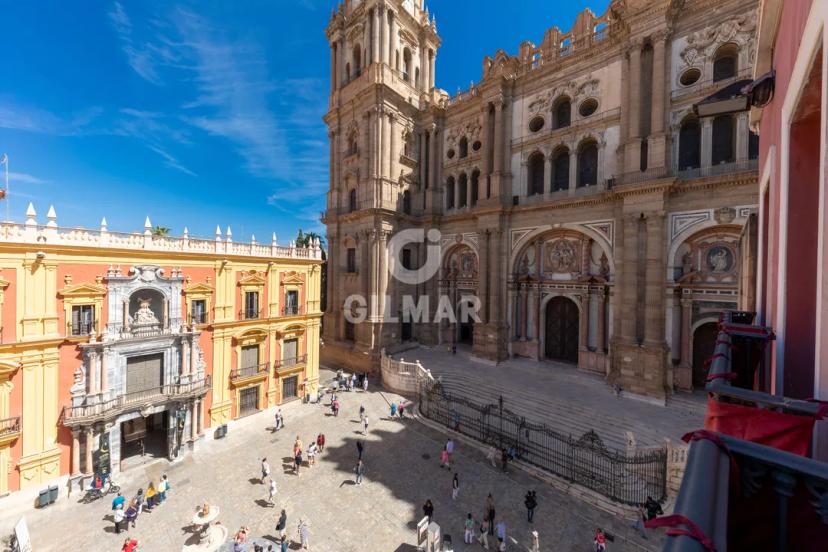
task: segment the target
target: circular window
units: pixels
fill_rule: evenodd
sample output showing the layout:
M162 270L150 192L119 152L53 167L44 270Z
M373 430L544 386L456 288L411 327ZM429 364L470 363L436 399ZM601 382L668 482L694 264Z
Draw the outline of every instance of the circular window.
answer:
M480 141L479 140L472 143L472 150L475 151L479 151L482 145Z
M447 153L447 158L449 159L453 159L455 155L455 151L453 149L449 149Z
M579 109L579 114L583 117L588 117L592 115L597 111L598 107L598 102L595 98L590 98L585 100L580 104Z
M691 85L695 83L700 79L701 75L701 71L697 68L691 68L684 71L680 77L679 81L682 86L687 86Z
M545 122L543 117L538 116L530 120L528 128L532 132L537 132L543 128Z

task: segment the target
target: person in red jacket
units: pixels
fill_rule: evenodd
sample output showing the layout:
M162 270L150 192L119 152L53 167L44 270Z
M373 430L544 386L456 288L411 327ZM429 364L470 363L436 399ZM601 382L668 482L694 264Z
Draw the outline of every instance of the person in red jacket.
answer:
M122 552L136 552L140 543L135 539L127 538L124 542L122 549Z

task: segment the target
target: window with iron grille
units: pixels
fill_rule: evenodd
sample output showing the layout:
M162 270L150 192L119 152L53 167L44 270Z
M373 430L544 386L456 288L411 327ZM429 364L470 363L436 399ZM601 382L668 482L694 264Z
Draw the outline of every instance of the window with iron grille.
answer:
M258 318L259 312L259 293L254 291L250 292L245 292L245 297L244 318L249 319Z
M93 305L80 305L72 307L71 335L76 336L88 335L94 331L94 322L95 314Z
M297 290L289 290L286 292L285 303L285 315L293 315L298 314L298 307L299 303Z
M191 301L191 323L196 324L203 324L207 323L207 315L206 300L202 299L197 299Z

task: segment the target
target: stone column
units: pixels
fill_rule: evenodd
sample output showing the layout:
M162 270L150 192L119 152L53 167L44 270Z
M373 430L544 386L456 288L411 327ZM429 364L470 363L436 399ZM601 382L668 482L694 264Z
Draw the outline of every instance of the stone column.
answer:
M589 298L589 294L585 293L579 297L581 309L579 320L579 351L586 351L588 347L589 315L590 317Z
M597 297L598 301L598 314L596 336L596 345L598 353L604 353L606 349L606 292L603 288L598 291Z
M482 322L488 322L488 282L489 272L488 268L489 258L489 246L490 232L487 228L478 233L482 235L479 253L480 255L478 265L478 286L479 284L478 294L481 299L480 317Z
M128 302L128 299L124 299L122 307L122 328L125 329L129 328Z
M489 154L491 146L490 142L491 128L493 123L488 102L483 107L483 129L481 138L483 155L483 159L482 176L484 181L491 173L493 169L493 160ZM486 198L485 189L480 195L481 198Z
M382 59L382 63L390 65L388 56L390 48L389 46L390 40L390 35L388 17L384 6L378 6L379 15L381 20L381 47L380 45Z
M578 156L575 147L570 149L569 160L569 182L568 195L574 195L577 187L577 164Z
M80 453L79 428L72 428L72 445L71 468L72 478L80 474Z
M105 395L108 390L108 371L106 351L102 349L100 356L101 371L100 382L101 393Z
M665 215L661 213L652 213L647 217L646 256L646 280L645 295L646 299L645 318L645 341L652 346L663 346L664 342L665 318L664 299L665 301L664 286L665 271L663 267L663 246L665 230Z
M398 149L398 135L395 115L391 113L389 116L389 127L390 139L389 143L390 147L389 152L389 178L395 182L396 182L399 175L398 166L399 156Z
M380 60L380 9L378 5L372 12L371 27L372 36L371 61L373 63L378 63Z
M529 293L527 289L521 287L520 291L521 311L521 317L520 321L521 329L521 336L522 340L526 340L529 337L527 332L528 328L528 311L529 299L528 295Z
M434 89L435 79L435 56L430 49L428 54L429 60L429 90Z
M544 171L544 187L543 194L545 195L552 192L552 165L551 152L545 156Z
M382 125L382 142L380 150L381 154L382 168L381 176L385 179L389 179L392 177L391 172L391 151L389 146L391 142L391 125L392 115L389 113L383 113L381 125ZM377 206L376 200L374 205Z
M373 264L372 253L370 249L370 244L371 230L361 231L359 246L360 250L359 261L359 275L362 281L362 292L367 300L371 301L371 273Z
M493 169L493 174L500 174L503 169L504 140L503 117L503 102L499 100L495 102L495 122L493 156L494 160Z
M396 64L396 54L398 39L397 22L396 15L393 11L389 10L389 16L390 20L389 25L389 62L395 70L399 69Z
M520 329L519 318L520 312L518 300L518 291L514 288L509 288L509 295L510 311L512 319L512 335L510 336L510 340L515 339L520 337Z
M345 72L346 60L346 43L344 37L339 40L338 45L339 56L338 71L338 83L337 87L340 88L346 81L350 76Z
M706 117L701 119L701 164L702 168L710 167L712 163L712 118Z
M164 298L162 302L163 308L162 306L163 320L163 328L170 328L169 311L169 299Z
M623 218L623 236L622 263L619 271L621 276L620 287L620 335L626 342L634 342L636 338L637 268L638 233L638 214L626 214Z
M199 336L195 336L190 346L190 362L189 373L194 375L197 371L197 365L198 357L196 344ZM333 295L329 296L333 298Z
M736 126L736 142L735 161L745 161L748 157L748 124L749 112L741 112L737 115Z
M202 435L204 432L204 419L205 415L204 410L204 400L200 398L197 399L198 405L198 435Z
M330 92L333 93L337 88L337 80L336 76L337 68L337 55L336 51L335 42L330 45Z
M634 141L640 139L640 127L641 117L640 113L641 105L641 43L640 39L635 39L629 51L629 92L628 96L629 100L629 133L628 137L629 141Z
M93 454L94 431L92 426L88 426L86 429L86 436L85 459L85 465L86 473L90 474L94 473L93 464Z
M471 176L467 176L466 197L466 203L467 209L471 209L472 205L472 193L473 181Z
M186 376L190 371L190 357L193 356L190 350L190 342L186 339L182 339L181 345L182 353L182 357L180 369L180 376Z
M652 100L651 113L651 128L652 134L660 134L664 132L665 104L665 83L669 80L666 73L665 58L665 44L667 35L665 30L652 35L653 55Z
M379 300L380 316L384 316L386 305L386 296L388 289L388 271L387 248L387 240L388 234L385 230L380 230L378 243L379 279Z
M371 261L366 270L370 275L369 280L371 303L370 314L374 322L381 313L379 310L379 292L378 288L379 282L379 265L378 236L376 230L372 230L371 233L370 249Z
M190 440L195 441L197 437L197 400L193 400L191 404L191 409L190 432Z
M439 174L438 170L438 166L440 162L440 152L438 136L438 128L433 125L430 131L431 136L430 141L431 150L430 154L429 167L431 173L429 186L434 193L440 186L437 176Z

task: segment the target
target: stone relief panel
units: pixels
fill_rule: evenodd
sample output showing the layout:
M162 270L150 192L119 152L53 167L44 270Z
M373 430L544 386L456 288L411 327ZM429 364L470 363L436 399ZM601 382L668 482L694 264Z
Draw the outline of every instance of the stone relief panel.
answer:
M677 250L674 262L674 280L686 284L722 284L737 285L739 273L739 228L731 225L725 225L705 230L693 236L682 244Z
M478 277L478 262L476 253L469 247L465 245L460 245L452 250L445 258L443 266L443 280L462 282L467 282L476 281Z

